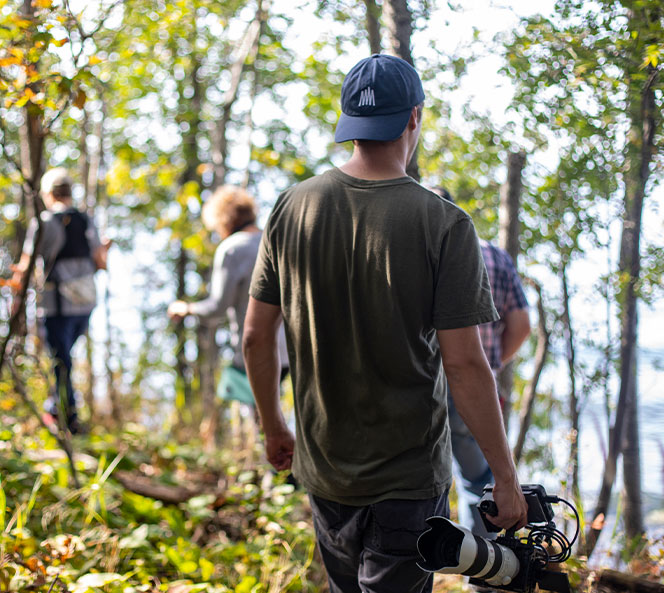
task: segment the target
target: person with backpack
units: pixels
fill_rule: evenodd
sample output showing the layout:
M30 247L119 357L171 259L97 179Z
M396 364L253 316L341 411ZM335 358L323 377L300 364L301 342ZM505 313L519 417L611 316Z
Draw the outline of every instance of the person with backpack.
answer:
M45 173L41 180L41 194L46 209L39 214L41 224L34 217L28 228L22 256L16 268L15 282L21 284L34 248L36 249L42 274L43 286L40 295L37 314L43 326L46 340L54 360L55 386L46 401L44 419L49 424L55 424L61 413L68 429L74 434L80 430L73 387L71 379L72 363L71 351L78 338L87 331L90 315L96 304L96 293L94 275L97 270L106 268L109 241L102 242L92 219L73 205L72 192L72 181L65 168L54 168ZM41 225L41 234L35 245L35 238Z

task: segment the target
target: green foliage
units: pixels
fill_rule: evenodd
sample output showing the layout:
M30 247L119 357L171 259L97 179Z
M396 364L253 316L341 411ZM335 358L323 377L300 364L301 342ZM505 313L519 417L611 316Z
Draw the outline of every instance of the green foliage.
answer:
M129 0L119 3L94 3L76 15L67 3L33 0L34 15L22 15L24 2L0 0L0 236L19 237L26 213L20 174L20 130L29 114L43 125L45 165L66 165L82 183L90 147L102 146L100 187L92 188L118 248L141 258L145 235L154 237L158 258L139 267L143 285L127 287L123 269L111 270L112 291L135 290L142 335L136 359L119 361L109 373L120 386L127 410L160 425L175 404L182 423L194 417L182 383L175 383L174 335L163 306L174 294L174 271L183 250L187 260L182 287L188 298L203 295L216 241L200 224L200 206L219 182L246 183L266 208L283 188L325 169L349 150L332 142L343 75L340 65L349 57L367 55L364 4L339 0L314 2L322 31L311 51L296 55L291 44L298 31L297 12L311 11L308 3L286 15L276 2L263 25L256 54L248 53L235 98L230 93L242 39L256 15L256 1ZM172 589L176 591L314 590L319 581L305 503L286 487L263 492L258 475L242 473L225 451L220 459L203 455L196 446L130 425L116 438L99 434L75 444L87 453L76 462L85 482L80 492L68 491L69 471L53 440L17 404L8 385L0 383L1 453L0 514L1 552L11 559L0 568L0 590L13 587L47 591L56 573L71 591ZM434 45L415 59L428 92L418 161L425 183L445 186L473 217L481 235L494 240L498 231L498 202L508 152L527 147L521 245L529 274L546 270L554 354L564 350L558 275L595 249L615 254L615 223L623 213L622 195L636 169L633 117L639 91L653 79L658 114L663 106L661 70L663 59L661 1L587 2L559 0L552 18L536 16L523 22L505 44L506 72L515 83L512 121L502 126L464 106L462 126L453 119L449 94L459 88L469 65L480 56L477 34L464 50L447 55ZM150 469L161 484L176 485L207 469L233 478L222 506L206 494L172 506L125 490L115 478L116 472ZM536 401L526 457L529 468L556 470L550 446L553 418L565 414L558 394L543 388ZM577 360L578 390L586 396L601 388L609 396L617 342L594 326L579 342L603 356L597 365ZM661 294L664 254L658 244L644 244L638 297L650 303ZM602 270L592 282L612 312L628 278ZM40 406L49 386L35 364L27 388ZM658 122L650 187L662 176L662 130ZM416 30L426 28L431 2L410 3ZM183 325L181 346L193 366L196 357L193 326ZM14 256L5 242L0 252L3 271ZM517 376L516 391L522 393L526 382ZM109 324L125 322L121 314Z
M614 315L619 315L625 287L634 280L614 262L618 239L616 231L639 190L648 193L654 179L662 179L662 118L664 82L661 75L662 4L656 1L583 3L572 0L558 0L551 18L538 15L523 20L504 45L505 70L515 84L513 110L523 122L523 137L555 154L529 176L521 217L523 228L520 242L529 260L552 274L546 285L558 284L562 272L573 278L569 271L588 253L602 254L608 264L596 273L593 281L599 295L606 301L605 327L588 326L573 314L572 325L582 336L583 352L593 351L592 363L577 356L575 372L578 394L583 402L598 390L609 399L611 380L618 367L614 336L610 335ZM635 286L638 297L646 300L659 293L662 257L657 245L646 245L641 248L645 264ZM642 106L642 94L649 84L654 92L653 149L648 151L650 184L639 187L645 171L639 171L644 138ZM556 322L552 336L554 348L567 349L567 344L558 345L566 330L561 318L562 309L561 296L555 296ZM576 285L569 290L572 307L579 299Z
M26 108L33 113L41 116L45 121L45 129L70 102L80 109L86 101L86 92L82 84L91 80L85 61L90 65L96 62L94 55L88 55L81 45L77 52L72 43L82 42L78 20L72 13L57 6L50 0L40 0L34 3L30 12L18 9L18 3L5 0L0 7L0 83L0 89L4 97L2 108L6 110ZM66 46L71 50L71 55L56 50ZM75 74L70 75L73 66Z
M138 426L114 437L102 433L74 440L76 449L81 452L77 464L85 479L80 491L67 491L60 482L59 473L66 465L53 440L46 432L24 430L35 421L5 414L2 421L22 436L1 443L0 472L4 479L0 485L0 552L5 560L0 566L0 591L47 591L56 579L73 592L171 590L186 591L318 591L320 569L315 567L313 534L303 492L294 492L292 486L275 483L265 491L262 486L262 471L241 474L232 482L233 467L221 464L219 458L202 455L193 444L181 447ZM113 475L119 470L136 474L150 470L161 484L203 484L226 477L228 486L222 494L203 494L173 506L125 490Z

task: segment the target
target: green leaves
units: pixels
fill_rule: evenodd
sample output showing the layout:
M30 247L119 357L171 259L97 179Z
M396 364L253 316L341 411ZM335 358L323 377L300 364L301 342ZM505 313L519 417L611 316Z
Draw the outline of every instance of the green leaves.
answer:
M49 131L52 124L71 103L81 109L87 95L81 84L90 61L84 49L85 44L79 34L81 23L62 7L54 7L50 1L33 2L29 9L24 7L0 12L0 86L4 98L2 107L6 110L18 110L29 107L44 118L43 128ZM0 117L5 118L8 114L0 111Z
M60 585L73 593L119 593L155 590L155 583L173 593L253 591L317 591L324 584L322 569L316 564L310 572L314 548L313 529L306 518L305 495L286 484L262 490L265 468L238 474L238 467L220 465L218 454L206 457L195 444L180 445L166 436L140 427L115 434L112 440L95 437L78 439L77 446L86 450L86 458L99 460L96 467L81 468L82 490L60 489L52 476L60 462L51 456L20 459L20 449L44 450L40 437L24 431L20 421L5 413L2 418L15 428L14 449L3 449L0 459L0 509L5 495L10 500L6 516L0 515L0 547L3 551L3 563L0 567L0 587L14 591L32 590L46 593L56 577ZM169 505L129 492L114 480L114 467L121 464L128 471L138 471L139 466L157 482L203 488L224 478L230 480L222 496L204 493L178 505ZM92 523L87 522L92 494L105 499L106 519L98 511ZM121 462L118 447L127 451Z
M645 57L642 64L642 69L651 66L656 69L662 60L664 56L664 44L649 44L645 49Z
M130 535L124 537L119 540L119 547L123 549L135 549L145 547L148 543L148 538L149 528L147 524L142 524L135 528Z
M258 586L256 578L252 576L245 576L239 584L235 587L234 592L237 593L254 593L260 590Z

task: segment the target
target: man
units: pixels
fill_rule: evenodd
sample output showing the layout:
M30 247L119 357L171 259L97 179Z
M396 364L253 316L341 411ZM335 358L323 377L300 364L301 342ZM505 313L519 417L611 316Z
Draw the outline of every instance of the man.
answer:
M416 542L429 516L446 514L451 465L445 374L459 409L485 453L496 478L497 524L506 527L525 525L526 509L502 425L494 380L481 347L477 325L497 318L472 221L464 212L417 184L405 171L419 138L424 94L418 74L407 62L393 56L375 55L359 62L347 75L342 88L342 113L335 134L336 142L354 141L354 151L348 163L293 187L279 197L265 229L252 281L244 337L245 363L261 417L268 460L279 470L292 467L296 479L309 492L318 542L332 592L431 592L433 577L418 568ZM288 429L279 406L277 330L283 313L295 396L297 440Z
M497 321L480 325L479 330L483 348L493 372L496 377L503 366L513 358L530 333L530 325L527 300L518 274L510 255L502 249L482 239L480 243L483 258L486 266L494 302L500 317ZM451 433L452 452L460 470L464 489L470 494L469 507L472 524L472 532L476 535L492 539L496 537L495 533L487 532L476 505L485 485L494 481L491 470L477 442L456 410L453 399L448 392L449 421ZM454 202L453 198L445 188L432 189L445 199Z
M36 248L43 267L44 284L38 314L42 320L46 338L54 359L55 387L46 402L44 419L51 424L64 412L63 423L72 433L80 431L71 377L72 363L71 350L78 339L87 329L91 313L96 303L94 276L96 270L105 269L110 241L101 242L92 219L74 207L72 197L72 181L65 169L55 168L45 173L41 180L41 193L46 209L41 213L42 233ZM38 227L37 220L33 219L28 229L24 251L16 268L14 282L17 286L21 285L30 260L34 238Z

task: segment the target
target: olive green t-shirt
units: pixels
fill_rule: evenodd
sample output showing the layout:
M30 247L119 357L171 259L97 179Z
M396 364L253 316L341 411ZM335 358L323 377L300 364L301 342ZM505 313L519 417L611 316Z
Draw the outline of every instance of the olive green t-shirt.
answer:
M288 189L279 197L264 232L249 292L255 299L281 307L285 323L295 398L296 434L293 473L308 491L326 499L352 505L363 505L389 498L422 499L436 496L450 486L451 459L446 400L446 385L435 330L461 328L497 319L476 233L468 214L408 178L374 181L356 179L335 168Z

